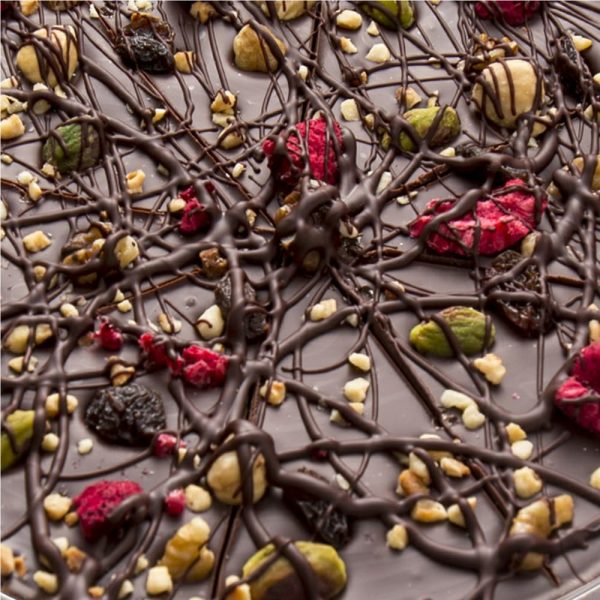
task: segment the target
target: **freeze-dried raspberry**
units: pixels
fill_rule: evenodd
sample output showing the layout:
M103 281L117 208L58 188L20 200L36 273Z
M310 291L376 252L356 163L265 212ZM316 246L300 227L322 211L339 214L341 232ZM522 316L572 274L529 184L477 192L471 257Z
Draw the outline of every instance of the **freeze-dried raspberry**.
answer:
M165 499L165 504L166 512L171 516L178 516L184 512L185 506L185 494L184 490L180 488L181 489L176 489L169 492Z
M184 208L179 227L180 232L184 234L192 234L204 229L208 228L211 222L210 214L208 213L206 205L200 202L198 198L194 187L191 186L180 192L179 197L185 200L186 204ZM214 189L211 184L211 191Z
M142 493L143 489L136 483L128 480L116 481L104 480L86 487L81 494L74 499L73 503L79 518L79 522L82 532L86 539L93 541L112 530L113 525L109 526L108 519L111 512L115 509L127 498L132 495Z
M229 361L228 357L224 355L203 347L194 345L190 345L184 349L182 354L185 365L183 369L183 378L188 382L200 388L206 388L221 385L224 381Z
M172 357L168 355L166 344L163 342L158 342L153 334L149 333L144 333L138 337L138 344L147 357L147 366L151 369L158 369L166 367L175 375L181 374L182 360L179 356Z
M290 185L295 185L298 181L305 164L304 157L308 154L311 177L332 184L336 184L338 172L336 154L336 139L341 148L342 142L341 128L337 122L333 121L331 130L326 119L322 117L297 123L295 129L288 137L284 148L280 142L272 140L266 140L263 145L263 149L269 160L269 167L276 172L279 179Z
M119 351L123 345L123 336L120 330L109 322L109 321L105 319L101 321L99 329L94 334L94 338L98 340L102 348L109 351Z
M540 2L537 0L490 0L486 1L476 1L475 10L478 16L483 19L492 19L503 18L509 25L516 26L522 25L537 12L540 7Z
M478 201L474 213L470 211L464 215L450 220L446 223L440 223L436 231L430 233L426 241L427 245L438 253L452 253L464 255L473 251L476 243L478 254L495 254L511 246L523 238L536 227L536 219L547 207L547 199L543 197L538 208L535 195L527 191L526 184L520 179L511 179L502 187L495 190L490 198ZM427 224L437 216L455 208L457 203L456 199L436 200L429 201L424 214L408 225L411 237L419 237Z
M173 454L176 449L183 448L187 445L185 441L181 440L178 443L178 438L172 434L162 433L157 436L153 448L154 455L160 458Z
M580 400L586 397L598 397L600 393L600 342L596 342L582 349L575 361L570 377L563 383L556 393L555 402L558 408L566 415L577 422L581 427L600 437L600 400Z

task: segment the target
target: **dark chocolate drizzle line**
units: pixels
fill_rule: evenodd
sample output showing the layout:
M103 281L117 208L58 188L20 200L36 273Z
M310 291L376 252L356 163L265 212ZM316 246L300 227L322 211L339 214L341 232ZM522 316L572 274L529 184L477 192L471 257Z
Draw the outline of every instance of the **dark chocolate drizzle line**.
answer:
M163 512L163 499L170 490L201 481L220 451L237 450L242 467L244 507L222 510L211 524L216 563L207 585L212 598L225 598L229 556L245 533L258 548L270 542L294 565L307 598L318 599L317 580L289 537L267 525L260 507L252 505L251 466L259 450L264 455L273 497L280 489L303 487L356 519L380 521L386 528L402 522L408 529L411 546L436 562L477 574L477 583L464 597L492 598L499 583L514 575L514 557L529 551L564 557L600 535L600 520L577 520L578 501L600 506L600 492L543 462L570 440L568 432L538 449L530 462L512 456L503 427L511 421L521 424L532 437L554 423L553 397L578 351L586 344L591 302L599 302L598 195L590 190L595 157L599 151L599 124L581 114L588 103L600 115L600 101L589 77L599 66L598 3L546 3L524 29L479 20L469 2L452 8L457 28L444 20L441 8L419 2L417 26L408 31L380 30L393 55L386 65L374 64L339 50L335 18L339 3L317 3L301 21L278 22L247 1L215 3L219 22L193 23L185 3L159 3L157 12L176 29L176 49L194 49L198 60L191 75L174 74L169 80L125 68L112 47L115 32L129 21L124 4L109 2L99 21L90 19L85 3L57 15L45 9L28 19L15 10L2 22L3 76L18 75L13 58L22 41L32 40L39 56L58 74L67 99L25 84L6 93L29 104L46 99L53 107L46 116L30 116L33 132L3 146L15 159L14 168L3 180L3 198L9 209L1 251L10 273L22 276L26 292L8 290L2 305L2 337L19 324L49 323L55 335L43 350L30 345L24 357L41 356L37 371L4 378L2 432L6 415L20 407L36 410L35 430L27 458L15 468L23 473L27 507L21 516L4 523L3 540L30 538L26 551L30 572L43 556L47 568L60 576L60 599L85 598L90 585L104 584L106 598L116 599L121 583L132 576L139 555L160 558L166 537L158 531L176 529ZM167 401L177 408L176 436L189 440L187 457L114 512L114 523L131 511L130 528L117 544L97 543L79 574L69 572L55 544L41 500L66 484L74 495L94 480L152 464L150 449L96 468L71 469L66 456L75 442L64 402L56 427L61 446L49 462L39 450L46 426L44 400L49 393L84 393L109 383L108 368L68 363L81 352L79 343L105 314L122 326L130 349L138 335L149 330L153 300L193 323L202 310L184 305L191 285L202 302L214 287L198 268L198 251L217 245L229 263L234 298L222 342L231 359L227 382L211 402L176 379L169 380ZM455 107L468 122L470 90L475 80L456 64L478 47L481 31L500 32L519 42L521 56L535 65L557 113L536 149L527 148L534 119L523 119L513 137L482 118L471 131L463 121L464 135L481 147L480 155L444 157L421 142L412 155L379 148L378 128L415 137L400 110L383 107L376 94L409 85L429 96L438 84L453 82L455 92L440 97L440 105ZM397 197L438 184L454 194L455 179L472 178L454 208L433 220L424 235L450 219L473 211L477 201L498 185L499 176L522 171L539 201L552 173L562 197L551 201L541 228L544 233L528 263L537 265L544 279L543 294L498 292L495 287L514 272L482 283L478 273L488 264L482 257L433 256L422 239L408 241L406 225L418 209L410 205L400 226L388 217ZM563 363L559 368L546 365L546 339L539 337L536 353L536 402L524 412L500 405L463 355L456 358L470 384L412 350L398 315L412 314L411 325L447 306L461 304L492 312L493 300L534 302L554 316ZM261 147L265 137L277 137L279 154L296 124L319 111L329 124L328 141L336 150L340 184L312 187L306 167L301 180L302 199L293 216L275 226L273 214L285 194L276 178L267 178ZM367 476L374 459L413 451L428 464L432 477L432 498L461 505L470 545L458 547L437 542L408 516L418 497L391 498L373 490ZM280 61L278 73L251 76L253 89L239 89L238 116L247 141L233 154L216 145L217 128L199 118L218 89L236 89L224 32L240 29L246 22L270 27L289 46L285 58L268 37L260 40ZM104 219L114 227L105 245L106 253L127 233L138 239L142 258L127 273L100 279L93 290L69 288L68 279L98 270L99 259L83 267L65 267L55 255L26 255L20 239L35 228L56 230L55 249L83 226ZM103 161L97 169L45 184L44 198L35 207L13 176L26 168L42 179L37 156L41 141L58 121L77 116L102 131ZM339 354L317 369L305 366L310 346L330 338L354 314L360 323L348 351L367 351L376 360L365 416L353 412L346 401L314 389L314 378L340 369ZM506 535L516 511L529 502L515 497L510 473L524 464L536 469L548 487L575 495L576 524L552 539ZM586 102L578 105L564 91L552 66L553 42L576 24L594 41L580 79ZM414 410L424 411L444 439L434 441L401 434L383 426L383 373L392 372ZM281 451L269 432L269 411L256 390L270 376L286 382L289 402L297 406L303 442ZM167 212L168 201L192 184L213 215L213 226L207 234L181 238ZM437 403L440 385L474 396L487 419L484 441L473 442ZM361 231L365 253L351 264L340 262L327 229L311 225L311 210L328 205L330 222L349 221ZM62 58L30 32L55 21L75 26L80 65L69 83ZM243 278L250 279L270 317L270 332L261 344L249 344L244 335ZM454 268L460 278L474 277L474 292L437 293L435 282L411 281L410 269L423 264ZM373 114L377 127L355 134L346 127L340 146L331 125L339 116L339 100L354 98L362 115ZM450 450L470 466L474 479L464 486L453 486L425 451ZM318 247L324 260L316 273L308 275L279 251L279 235L293 233L301 252ZM327 321L299 323L290 334L290 315L332 294L338 297L339 311ZM347 492L295 471L299 463L313 465L317 453L326 453L327 465L351 484ZM480 491L492 502L504 536L494 541L465 498ZM146 182L143 195L131 196L124 187L125 174L143 160L147 176L160 164L169 175ZM337 409L358 435L349 437L322 425L321 410ZM118 288L133 302L135 325L118 318L113 299ZM63 318L58 311L64 295L85 300L78 317ZM437 50L423 20L437 23L446 34L449 51ZM585 171L557 171L575 156L585 156ZM237 161L246 163L248 175L237 181L230 174ZM394 173L389 187L377 193L377 183L386 169ZM154 107L168 108L168 120L152 124ZM437 60L441 68L421 77L429 58ZM6 586L16 597L30 597L12 580ZM252 117L245 95L254 97L261 113ZM188 586L177 586L171 598L192 596ZM164 336L177 348L194 338ZM246 210L257 212L257 228L248 227ZM573 304L563 300L566 287L577 290ZM310 69L306 82L296 74L301 63ZM33 273L35 264L48 269L39 282ZM490 87L486 100L502 113ZM56 203L60 211L41 211L45 203ZM361 70L369 76L369 84L357 84ZM213 194L203 193L207 180L216 186ZM390 490L401 465L390 470ZM540 78L535 105L543 103ZM92 54L109 56L109 68ZM396 279L406 284L403 293L393 286ZM351 573L345 597L352 598L352 577ZM136 364L138 378L146 375L142 365ZM121 105L114 112L107 98Z

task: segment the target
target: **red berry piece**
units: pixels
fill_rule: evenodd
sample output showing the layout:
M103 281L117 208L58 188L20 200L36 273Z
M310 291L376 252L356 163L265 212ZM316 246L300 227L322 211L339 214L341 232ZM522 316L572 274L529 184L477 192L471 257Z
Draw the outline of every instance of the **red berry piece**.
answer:
M221 385L224 381L230 359L224 355L200 346L190 345L184 349L182 354L185 365L183 369L183 378L189 383L201 388L215 387Z
M146 356L147 367L151 369L160 369L166 367L175 375L181 374L182 360L178 355L169 356L165 342L158 342L153 334L149 333L144 333L138 337L138 343L143 352Z
M99 329L94 334L94 338L98 340L102 348L109 351L119 351L122 347L124 342L122 332L107 320L102 320Z
M516 26L522 25L538 11L541 3L537 0L488 0L486 1L480 1L476 2L475 9L476 14L481 18L486 20L493 19L504 19L509 25Z
M169 492L165 499L165 505L166 511L169 515L174 517L178 516L182 514L185 508L185 494L184 490L180 488L181 489L176 489Z
M600 437L600 386L600 342L595 342L582 349L575 361L569 378L563 383L556 393L555 398L555 404L565 415L577 422L580 427Z
M83 534L86 539L93 541L115 529L113 524L109 526L108 517L126 498L136 494L143 493L143 489L136 483L128 480L118 481L112 481L104 480L86 487L80 495L73 499L73 503L79 518L79 523Z
M192 234L207 228L210 224L211 220L210 216L206 209L206 206L200 202L196 196L196 190L191 186L180 193L180 197L186 201L179 227L180 232L186 234Z
M279 142L272 140L264 141L263 150L269 159L269 166L273 171L277 171L278 177L285 183L292 186L297 183L304 168L305 162L304 158L308 155L311 177L334 185L337 181L338 172L336 152L336 145L341 148L342 144L342 136L341 129L338 123L333 121L331 129L326 119L322 117L297 123L294 130L288 137L284 148Z
M546 197L542 198L539 207L535 195L528 191L525 182L519 179L511 179L502 187L494 190L491 196L478 201L474 211L470 210L461 216L439 224L436 230L429 233L426 242L429 247L440 254L450 253L462 255L472 253L476 246L476 253L483 255L495 254L513 245L535 229L537 219L547 206ZM426 226L437 216L456 208L458 201L454 199L440 200L435 199L429 202L424 213L409 225L410 236L416 238L421 236Z
M177 437L171 434L163 433L158 435L155 441L153 449L154 455L160 458L162 458L173 454L176 448L185 448L186 444L184 440L179 440L179 444Z

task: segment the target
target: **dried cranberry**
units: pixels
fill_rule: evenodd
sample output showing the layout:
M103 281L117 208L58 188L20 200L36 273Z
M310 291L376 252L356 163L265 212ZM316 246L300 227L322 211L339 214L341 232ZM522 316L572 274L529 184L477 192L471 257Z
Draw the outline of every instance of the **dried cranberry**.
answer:
M165 499L165 505L166 511L169 515L174 517L178 516L182 514L185 508L185 493L183 489L175 489L168 493Z
M205 388L219 386L224 382L229 362L229 358L224 355L203 347L194 345L190 345L184 349L182 354L184 363L183 374L183 378L189 383L201 388Z
M163 433L158 435L155 441L153 449L155 456L162 458L167 456L173 454L176 449L186 447L185 441L181 440L178 441L177 437L171 434Z
M94 334L94 338L98 340L102 348L109 351L119 351L122 347L124 342L122 332L107 320L102 320L99 329Z

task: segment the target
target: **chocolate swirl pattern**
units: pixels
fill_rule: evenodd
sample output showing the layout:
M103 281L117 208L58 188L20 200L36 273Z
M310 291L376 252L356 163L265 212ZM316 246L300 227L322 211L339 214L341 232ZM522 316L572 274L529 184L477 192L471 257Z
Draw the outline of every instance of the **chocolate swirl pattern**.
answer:
M214 500L205 514L214 564L207 577L193 584L179 578L165 598L227 598L248 557L269 543L288 559L301 581L285 591L292 597L320 598L320 581L293 541L322 539L327 519L310 529L283 499L303 492L347 518L350 541L339 550L349 577L341 597L557 598L599 576L600 491L590 485L590 475L600 464L599 440L555 409L555 395L592 339L600 301L598 164L600 99L593 76L600 71L599 3L547 1L522 27L480 17L473 3L440 3L418 2L412 28L367 30L369 18L354 32L335 25L341 9L361 10L348 2L301 3L304 15L288 22L250 2L218 2L206 23L190 15L190 2L153 2L150 13L173 28L172 51L194 51L189 72L151 73L122 62L122 30L131 22L131 7L120 2L78 3L58 12L44 5L29 17L9 2L2 15L3 75L19 81L2 92L27 105L24 135L3 142L2 200L8 213L2 221L2 335L4 346L18 327L26 331L24 353L3 352L2 430L15 452L20 445L7 417L16 410L34 410L35 418L24 456L3 473L2 542L24 557L28 574L3 578L3 590L16 598L46 597L32 580L37 569L58 575L57 599L100 597L117 598L126 579L134 584L133 598L145 598L146 573L135 573L141 556L154 566L177 529L196 515L171 516L164 508L167 494L191 484L207 485L211 468L226 452L236 451L242 480L235 504ZM85 409L98 393L116 382L115 364L163 399L169 433L186 451L157 457L154 442L136 447L108 444L84 423ZM111 534L91 543L77 528L48 519L43 501L52 492L77 497L87 486L104 479L133 480L143 488L110 513ZM498 189L508 183L507 192L532 197L530 243L506 269L489 269L498 253L473 252L485 242L478 208L485 199L501 209ZM200 390L173 367L156 369L138 341L150 332L173 361L194 343L229 357L224 383ZM42 168L41 150L49 135L62 148L57 127L76 122L82 138L92 137L100 151L88 170L81 147L73 169L58 176ZM439 312L460 305L485 314L481 348L467 356ZM275 58L277 70L252 74L235 66L233 40L247 23L259 33L260 51ZM452 359L422 354L408 341L411 328L429 319L451 341ZM206 212L206 225L186 234L172 203L189 187ZM25 42L32 44L42 79L56 78L61 90L31 85L17 67L17 52ZM208 341L200 336L196 322L219 297L228 299L223 331ZM512 532L536 499L546 503L552 533ZM225 130L241 143L224 149L224 128L212 121L211 102L227 89L236 95ZM441 405L444 389L467 395L483 421L469 430L458 411ZM427 498L460 513L464 524L422 522L414 513ZM474 365L488 350L501 357L508 372L499 386L491 384ZM524 306L543 324L526 338L502 312ZM527 498L519 494L513 474L528 466L542 479L539 493ZM74 573L53 541L62 536L87 554L82 566ZM413 236L412 225L433 198L454 201ZM399 473L420 470L425 488L414 494L396 494ZM522 93L511 66L518 59L528 74L530 105L515 119ZM216 247L227 264L227 286L198 256ZM513 453L509 423L521 426L532 446L530 455ZM343 386L360 376L369 382L365 401L351 403ZM575 517L558 529L556 497L572 496ZM123 342L108 351L94 334L105 323L121 334ZM401 553L386 547L386 532L403 525L409 544ZM65 47L58 51L32 32L62 26ZM433 142L452 109L460 119L459 129L439 146ZM452 223L471 216L472 244L452 238ZM440 458L453 456L468 468L468 477L449 477ZM441 253L430 246L431 234L462 244L462 252ZM437 108L427 134L405 112ZM265 401L270 381L285 384L285 401L276 407ZM390 58L381 64L365 58L373 44L386 44ZM573 57L569 31L589 39L593 46ZM267 490L261 499L251 472L264 462ZM39 229L46 237L43 250L28 252L26 239ZM368 356L371 368L365 373L347 363L352 352ZM311 308L334 298L335 311L317 320ZM535 552L544 562L531 573L518 569ZM144 171L142 189L128 187L128 173ZM60 397L58 414L48 419L47 396ZM59 438L55 452L43 450L49 431ZM43 193L37 196L22 171L32 173ZM323 131L317 149L304 128ZM350 37L358 52L344 52L341 37ZM78 453L79 442L92 439L91 454ZM351 99L358 115L349 120L342 117ZM574 404L599 403L593 390ZM72 414L67 410L67 394L80 400ZM140 254L130 261L123 256L132 243ZM559 64L572 63L567 84ZM14 368L15 355L33 370ZM410 105L407 87L422 98ZM283 50L261 26L286 44ZM65 259L85 250L85 260ZM79 64L70 69L74 48Z

